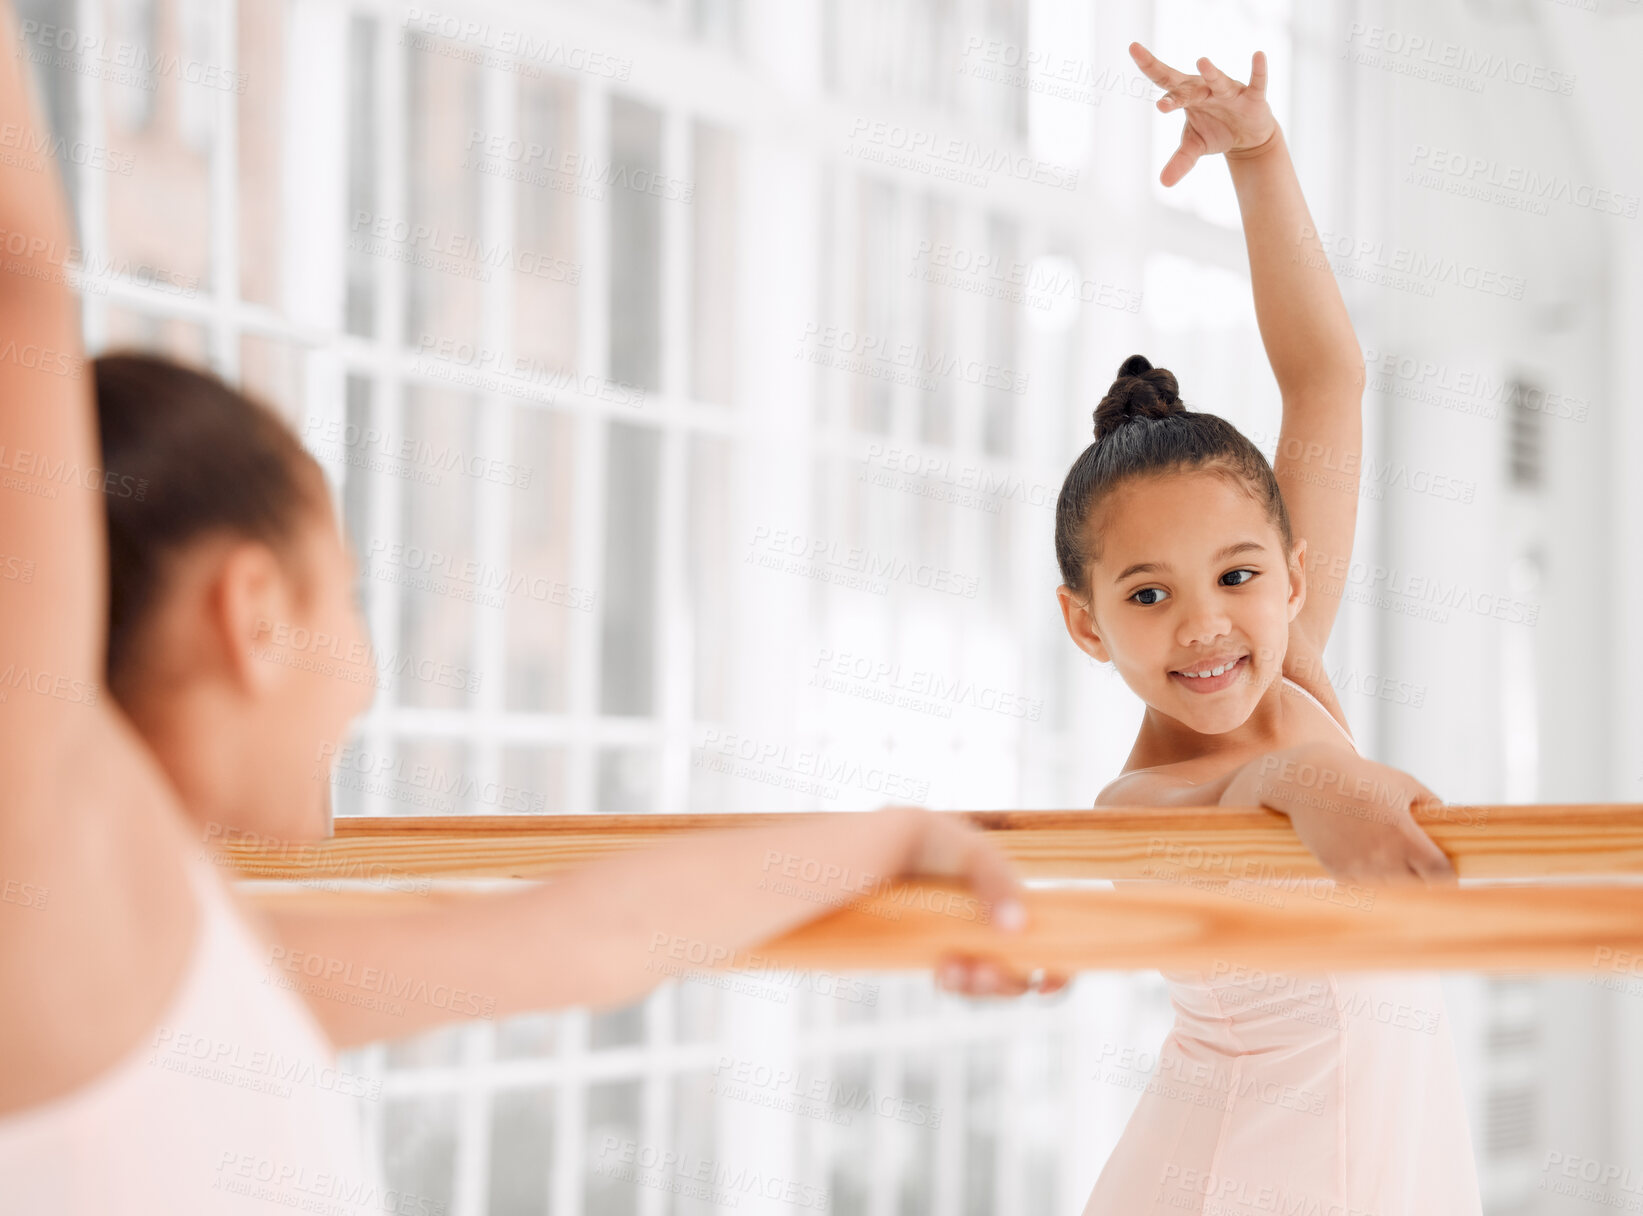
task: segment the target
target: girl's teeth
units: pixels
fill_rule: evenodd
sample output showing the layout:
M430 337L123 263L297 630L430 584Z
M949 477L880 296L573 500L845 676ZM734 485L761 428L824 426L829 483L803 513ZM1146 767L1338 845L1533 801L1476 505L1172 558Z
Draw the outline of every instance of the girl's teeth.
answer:
M1182 672L1181 674L1188 678L1210 678L1222 674L1236 664L1238 660L1233 661L1204 672Z

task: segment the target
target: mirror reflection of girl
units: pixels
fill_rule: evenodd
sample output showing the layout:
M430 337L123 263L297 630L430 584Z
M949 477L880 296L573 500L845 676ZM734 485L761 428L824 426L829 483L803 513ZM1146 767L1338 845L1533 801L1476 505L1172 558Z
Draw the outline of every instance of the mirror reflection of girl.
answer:
M351 597L352 566L318 468L276 418L208 378L152 359L100 360L94 379L123 425L126 460L151 460L140 525L111 529L104 510L139 504L98 490L98 422L73 293L53 269L73 242L56 171L0 163L0 227L23 251L0 278L0 443L10 474L0 502L0 568L28 574L0 579L0 760L0 1134L0 1208L64 1216L267 1212L271 1205L382 1212L354 1125L355 1084L338 1084L333 1049L460 1019L577 1004L611 1006L634 999L705 949L742 950L825 913L840 892L809 873L943 877L962 884L1004 924L1022 889L982 832L912 807L708 834L590 864L540 888L453 901L411 894L379 913L345 909L261 918L242 906L201 843L211 824L295 840L319 839L329 828L329 761L373 684L365 664L349 679L305 668L301 650L265 637L267 621L329 634L349 656L364 627ZM23 78L12 7L0 0L0 122L43 131ZM953 986L968 993L1020 993L1023 976L970 959ZM422 999L381 1000L385 975L411 982ZM772 857L801 863L780 889L767 883ZM105 659L111 661L119 707L104 694ZM306 982L314 959L331 992Z
M1340 293L1316 240L1292 161L1265 97L1266 57L1257 51L1245 85L1200 58L1196 76L1169 68L1136 42L1129 50L1142 72L1167 91L1158 108L1186 114L1181 143L1160 176L1171 187L1205 154L1225 154L1242 212L1258 326L1284 403L1276 469L1227 421L1184 405L1171 372L1131 355L1094 413L1095 439L1069 470L1057 507L1056 548L1064 584L1057 591L1068 632L1084 652L1113 666L1147 705L1138 737L1120 775L1096 798L1099 805L1264 805L1283 813L1332 875L1284 898L1367 902L1359 883L1454 880L1448 861L1412 819L1412 804L1441 802L1415 778L1361 756L1321 661L1341 599L1307 578L1309 567L1350 554L1358 499L1356 458L1361 451L1362 356ZM1376 1216L1464 1216L1481 1211L1463 1099L1437 976L1429 974L1278 975L1227 965L1165 974L1176 1016L1151 1079L1087 1202L1086 1216L1297 1211L1372 1213ZM1306 452L1328 452L1329 468L1308 470ZM1213 883L1224 874L1180 875Z

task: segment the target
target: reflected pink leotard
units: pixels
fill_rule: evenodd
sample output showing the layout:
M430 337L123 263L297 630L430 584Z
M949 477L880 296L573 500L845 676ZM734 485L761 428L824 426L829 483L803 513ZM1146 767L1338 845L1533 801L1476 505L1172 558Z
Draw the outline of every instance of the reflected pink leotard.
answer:
M1344 1216L1480 1216L1481 1206L1466 1110L1437 973L1282 974L1226 965L1203 971L1164 972L1177 1018L1159 1053L1159 1064L1087 1201L1083 1216L1261 1216L1292 1211ZM1326 879L1282 888L1283 901L1349 897ZM1328 715L1316 698L1286 676L1285 681ZM1351 736L1329 715L1359 755Z
M187 871L201 912L188 968L159 1023L112 1068L66 1095L0 1117L0 1212L61 1216L227 1216L232 1213L262 1216L289 1209L349 1216L425 1209L396 1206L403 1195L385 1191L363 1149L358 1102L380 1094L380 1082L341 1071L328 1038L300 995L285 986L294 974L270 963L270 949L246 923L207 859L186 854Z

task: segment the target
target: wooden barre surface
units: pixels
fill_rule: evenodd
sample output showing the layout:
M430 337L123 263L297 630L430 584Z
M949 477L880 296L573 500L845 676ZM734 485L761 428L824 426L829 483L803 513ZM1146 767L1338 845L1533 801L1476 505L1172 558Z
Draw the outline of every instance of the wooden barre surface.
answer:
M668 978L735 967L752 974L750 982L801 967L841 972L930 969L948 952L1001 958L1024 970L1036 967L1067 974L1083 970L1198 969L1233 980L1239 967L1281 971L1428 970L1589 972L1592 983L1643 997L1643 886L1487 886L1324 889L1324 884L1298 883L1286 888L1233 886L1217 891L1164 883L1125 884L1114 890L1033 889L1027 892L1028 925L1011 935L983 921L975 898L953 883L908 883L889 887L759 946L737 952L661 933L652 949L658 972ZM308 910L359 906L381 910L414 904L428 895L272 887L252 889L251 898L265 908L299 905ZM473 893L442 893L436 898L473 899Z
M869 959L874 969L926 968L947 952L1002 955L1021 967L1068 973L1086 969L1201 969L1233 979L1237 967L1295 972L1400 969L1591 971L1593 983L1643 996L1643 887L1512 887L1379 889L1366 905L1288 892L1278 906L1223 894L1150 884L1116 891L1043 890L1028 892L1029 923L1019 940L1001 949L1002 931L943 912L941 901L892 896L854 905L781 936L752 953L773 965L857 969ZM919 884L920 891L957 892Z
M225 852L243 877L282 880L429 878L540 878L571 866L688 832L795 823L805 816L792 814L590 815L558 816L354 817L337 819L333 838L317 844L297 844L226 832L211 842ZM1325 875L1283 816L1263 808L1109 808L1069 811L946 812L983 827L1027 878L1102 878L1253 879ZM1643 874L1643 804L1449 805L1415 816L1465 879L1492 879Z

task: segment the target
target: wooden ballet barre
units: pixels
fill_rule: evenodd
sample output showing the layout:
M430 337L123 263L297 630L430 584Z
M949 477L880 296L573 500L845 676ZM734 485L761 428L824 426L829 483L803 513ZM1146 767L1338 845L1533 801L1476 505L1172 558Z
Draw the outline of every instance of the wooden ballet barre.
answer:
M1612 990L1643 996L1643 887L1379 887L1368 904L1289 893L1278 904L1162 883L1115 890L1031 890L1027 896L1029 924L1001 953L1001 931L942 911L954 903L930 896L960 892L942 884L910 884L841 909L732 960L746 970L807 967L840 971L928 969L949 952L1005 956L1016 966L1070 974L1083 970L1198 969L1229 979L1249 976L1251 968L1292 972L1423 969L1569 971L1590 972L1591 982Z
M1250 968L1292 973L1382 970L1551 971L1588 973L1592 984L1643 997L1643 885L1378 887L1315 884L1227 884L1212 890L1174 882L1124 884L1114 890L1030 889L1024 894L1029 924L1010 935L992 925L974 896L954 883L922 882L888 885L761 945L736 952L660 930L655 935L655 962L670 979L728 969L773 979L807 968L837 972L931 970L949 952L1004 959L1023 972L1038 967L1064 975L1086 970L1191 969L1230 979L1250 976ZM416 906L430 895L321 889L274 883L247 892L263 908L388 910ZM438 899L475 899L474 892L446 892Z
M540 878L585 862L687 833L713 829L797 823L794 814L589 815L548 816L350 817L336 819L333 838L317 844L290 843L233 831L210 834L243 878L291 881L417 879ZM1264 808L1103 808L1098 810L953 812L987 831L1025 877L1039 879L1219 878L1322 877L1326 873L1300 841L1285 816ZM1643 874L1643 804L1449 805L1415 816L1465 879L1494 879Z

